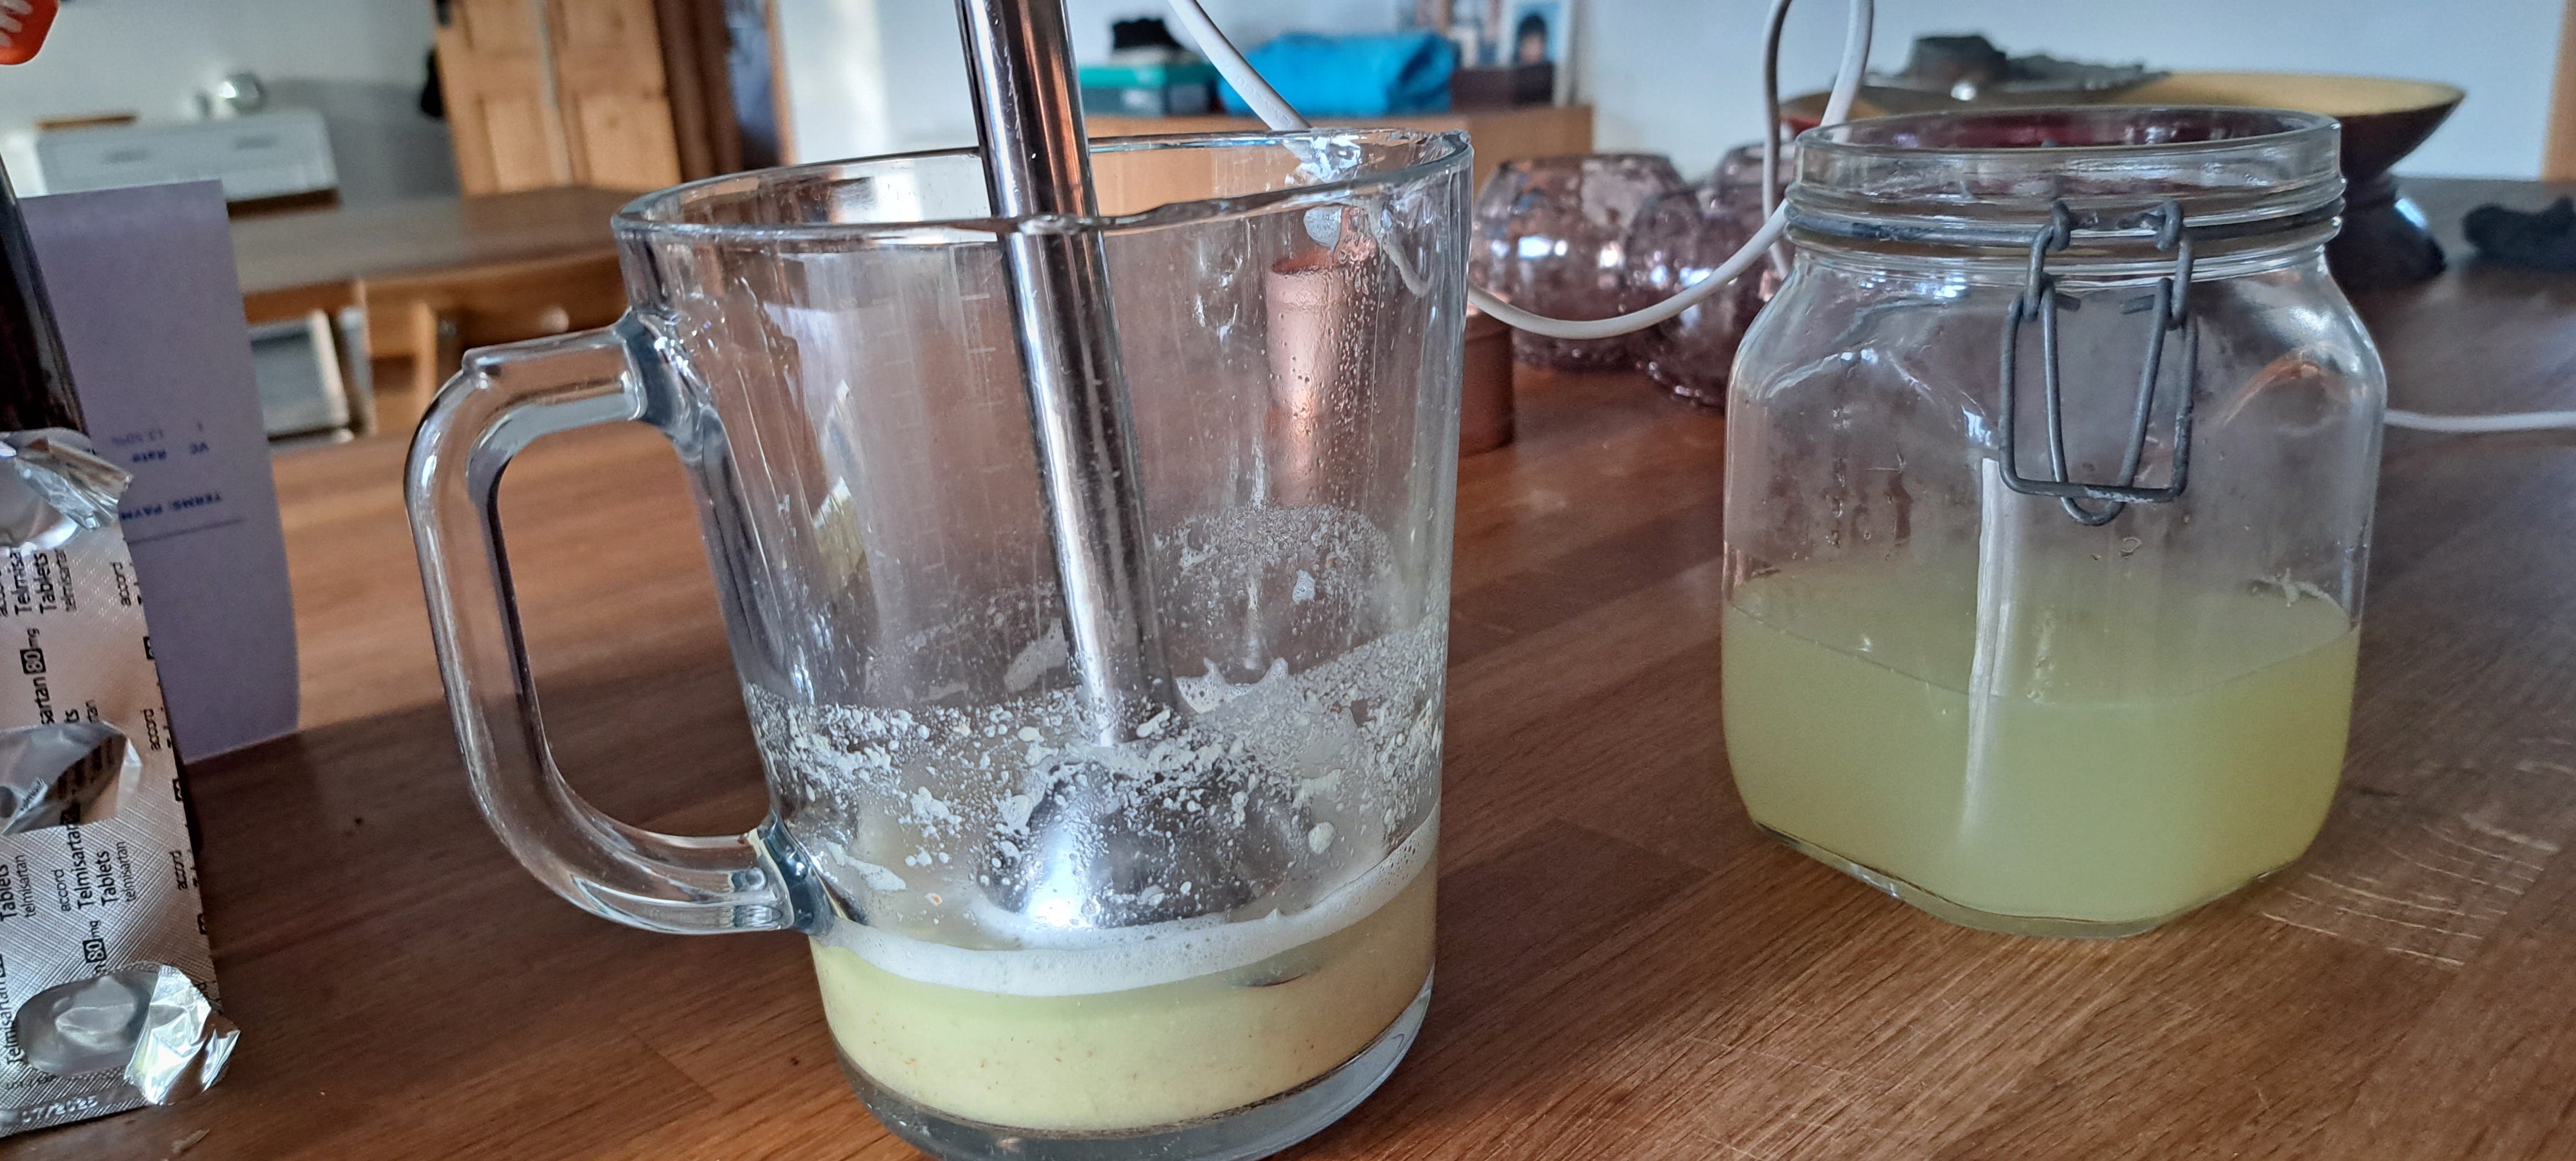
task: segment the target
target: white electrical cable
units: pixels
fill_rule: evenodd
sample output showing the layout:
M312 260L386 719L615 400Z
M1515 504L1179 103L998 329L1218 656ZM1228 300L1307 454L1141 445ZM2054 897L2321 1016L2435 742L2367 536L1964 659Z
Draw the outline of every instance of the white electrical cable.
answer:
M2576 410L2476 415L2436 415L2389 408L2385 413L2384 421L2388 426L2436 433L2475 434L2564 429L2576 429Z
M1311 128L1310 123L1264 81L1196 0L1170 0L1169 8L1212 63L1264 124L1274 130L1295 130Z
M1762 146L1761 186L1759 193L1762 216L1766 221L1776 211L1782 198L1780 143L1781 125L1778 73L1778 57L1790 0L1774 0L1766 21L1763 43L1763 116L1767 131ZM1775 272L1785 277L1790 267L1790 257L1787 246L1775 243L1770 252L1771 263Z
M1557 339L1582 340L1607 338L1634 332L1672 319L1708 298L1761 260L1785 229L1785 212L1774 209L1749 239L1723 263L1670 298L1645 309L1601 320L1565 320L1546 317L1512 306L1480 288L1469 287L1469 298L1480 310L1517 329ZM1169 7L1214 66L1268 127L1280 131L1306 129L1311 125L1265 81L1210 18L1198 0L1169 0ZM1828 126L1844 121L1855 98L1868 55L1874 15L1874 0L1852 0L1844 51L1822 121ZM1777 124L1765 139L1766 177L1777 170ZM1774 21L1782 19L1791 0L1774 0ZM1777 53L1776 38L1767 47L1767 54ZM1776 91L1767 104L1776 108Z

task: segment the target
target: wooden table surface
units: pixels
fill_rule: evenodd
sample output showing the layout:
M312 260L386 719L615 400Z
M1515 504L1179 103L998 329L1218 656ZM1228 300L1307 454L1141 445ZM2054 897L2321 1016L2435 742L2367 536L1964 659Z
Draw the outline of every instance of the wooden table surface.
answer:
M2576 439L2530 435L2463 439L2390 432L2346 790L2308 858L2269 882L2145 936L2105 943L2013 939L1945 926L1755 835L1730 790L1718 728L1720 418L1659 399L1641 379L1525 379L1520 443L1461 466L1437 999L1414 1055L1371 1102L1293 1154L1302 1158L2526 1158L2576 1156L2576 856L2576 693ZM245 1031L231 1075L203 1099L8 1141L11 1159L301 1159L894 1158L909 1154L869 1120L834 1070L802 942L794 936L654 937L577 913L516 868L471 809L436 685L395 483L401 449L374 440L279 461L305 654L309 727L300 737L193 769L209 916L227 1008ZM504 492L554 737L577 784L622 819L706 834L751 825L763 799L679 470L651 435L614 431L533 451ZM2576 277L2473 268L2367 304L2405 406L2457 410L2576 402ZM2442 186L2425 199L2440 216L2471 195L2546 200L2542 187Z
M477 265L613 248L608 219L636 194L575 186L487 196L415 199L357 208L332 208L235 219L232 231L242 291L253 323L348 303L352 284L361 278Z

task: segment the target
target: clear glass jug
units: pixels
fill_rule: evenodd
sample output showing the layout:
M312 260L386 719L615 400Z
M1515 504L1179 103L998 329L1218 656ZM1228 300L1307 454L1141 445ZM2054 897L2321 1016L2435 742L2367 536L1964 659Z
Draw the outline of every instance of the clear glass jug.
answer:
M2143 931L2284 866L2306 849L2336 792L2347 726L2385 383L2377 353L2322 261L2340 206L2336 125L2324 117L2264 110L2099 108L1893 117L1803 134L1790 198L1794 270L1743 342L1729 409L1723 705L1730 766L1751 818L1800 849L1953 923L2028 934L2117 935Z
M442 669L476 796L493 826L527 868L576 905L637 927L678 933L794 928L810 936L829 1023L851 1081L887 1126L940 1157L1251 1157L1282 1148L1347 1112L1395 1067L1427 1007L1469 182L1464 135L1371 130L1100 143L1095 161L1106 218L989 220L979 161L965 151L806 167L709 180L642 197L615 219L633 308L612 328L473 353L418 432L408 486ZM692 470L733 653L771 787L772 815L750 835L699 839L646 832L598 814L569 790L550 758L524 656L492 499L508 460L541 435L616 420L658 427ZM1178 697L1171 712L1111 744L1086 731L1076 695L998 235L1095 229L1110 266L1150 541L1147 565Z

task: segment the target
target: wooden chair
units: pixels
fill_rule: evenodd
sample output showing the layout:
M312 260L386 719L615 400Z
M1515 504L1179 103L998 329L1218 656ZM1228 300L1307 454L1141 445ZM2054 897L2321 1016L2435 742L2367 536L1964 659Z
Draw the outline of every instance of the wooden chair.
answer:
M615 320L626 306L623 285L615 252L596 252L360 281L357 296L364 315L369 350L407 349L413 351L411 385L399 410L416 418L444 381L459 369L463 350L600 326Z

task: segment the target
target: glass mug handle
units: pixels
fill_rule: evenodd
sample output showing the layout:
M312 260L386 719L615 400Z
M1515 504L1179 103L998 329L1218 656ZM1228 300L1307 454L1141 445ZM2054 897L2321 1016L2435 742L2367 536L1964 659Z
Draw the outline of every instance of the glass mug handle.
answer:
M542 436L614 422L643 421L673 438L682 411L676 398L656 399L669 375L644 373L654 340L631 315L610 327L474 351L438 396L414 437L405 488L441 674L476 801L489 823L520 863L555 892L585 910L638 928L679 934L794 927L797 911L785 878L756 834L714 837L672 836L632 827L593 809L566 783L552 756L542 724L496 506L498 484L512 457Z

